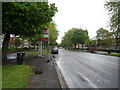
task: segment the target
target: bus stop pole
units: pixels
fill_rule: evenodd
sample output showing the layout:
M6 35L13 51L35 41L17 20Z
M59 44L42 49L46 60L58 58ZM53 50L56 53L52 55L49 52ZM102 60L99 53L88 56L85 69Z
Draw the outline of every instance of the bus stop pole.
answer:
M48 60L50 60L50 39L49 41L50 37L50 33L48 28Z
M38 44L38 58L43 56L42 51L42 41L39 41Z

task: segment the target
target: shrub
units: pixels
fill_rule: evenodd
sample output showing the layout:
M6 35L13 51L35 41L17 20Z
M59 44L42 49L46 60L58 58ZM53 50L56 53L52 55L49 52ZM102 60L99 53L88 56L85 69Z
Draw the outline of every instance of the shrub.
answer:
M18 49L15 47L8 47L8 50L13 51Z

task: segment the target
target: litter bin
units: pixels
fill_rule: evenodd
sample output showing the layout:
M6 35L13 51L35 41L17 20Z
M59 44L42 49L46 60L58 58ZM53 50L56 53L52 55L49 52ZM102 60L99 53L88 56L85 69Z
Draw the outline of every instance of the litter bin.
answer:
M17 64L21 65L22 63L23 65L24 56L25 58L25 53L23 52L18 52L17 55Z

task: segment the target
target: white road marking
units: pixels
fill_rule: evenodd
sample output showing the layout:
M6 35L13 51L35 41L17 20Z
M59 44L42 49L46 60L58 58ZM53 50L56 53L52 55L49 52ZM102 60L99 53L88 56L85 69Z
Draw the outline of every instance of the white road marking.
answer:
M90 80L81 73L80 72L76 72L77 74L81 76L81 78L82 78L90 84L93 88L97 88Z

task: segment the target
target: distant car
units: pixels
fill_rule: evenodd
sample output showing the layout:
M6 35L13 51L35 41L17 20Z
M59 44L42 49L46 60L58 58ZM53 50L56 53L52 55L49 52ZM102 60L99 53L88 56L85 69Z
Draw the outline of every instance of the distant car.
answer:
M55 48L51 50L51 53L54 54L58 54L58 48Z

